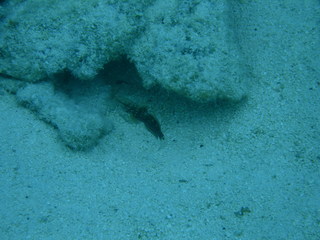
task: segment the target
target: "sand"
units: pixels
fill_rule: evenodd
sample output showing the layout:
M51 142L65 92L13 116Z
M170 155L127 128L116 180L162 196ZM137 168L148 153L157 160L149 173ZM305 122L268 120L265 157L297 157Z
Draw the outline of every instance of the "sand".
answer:
M72 151L61 142L55 129L41 120L33 113L19 105L14 96L3 90L0 91L0 215L0 239L110 239L115 240L140 239L144 240L155 239L177 240L268 239L315 240L320 238L320 125L320 86L319 73L320 59L319 1L242 1L239 21L239 40L244 56L252 70L252 87L247 99L237 104L197 104L165 92L152 90L143 93L150 101L150 107L161 123L165 139L160 141L147 131L142 123L135 123L129 120L120 105L110 110L109 118L114 124L114 130L102 139L97 146L88 151Z

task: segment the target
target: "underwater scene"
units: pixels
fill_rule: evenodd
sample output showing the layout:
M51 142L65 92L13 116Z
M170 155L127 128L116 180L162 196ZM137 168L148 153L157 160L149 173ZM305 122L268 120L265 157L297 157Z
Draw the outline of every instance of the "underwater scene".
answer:
M0 6L0 240L57 240L62 239L109 240L320 240L320 0L121 0L1 0Z

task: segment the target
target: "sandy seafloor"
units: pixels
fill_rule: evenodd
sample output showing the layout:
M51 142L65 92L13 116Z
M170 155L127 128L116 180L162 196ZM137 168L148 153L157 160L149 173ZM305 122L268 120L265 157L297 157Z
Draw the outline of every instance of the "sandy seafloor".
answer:
M57 135L56 130L42 121L33 113L17 104L15 97L2 89L0 97L0 240L42 239L98 239L127 240L141 239L190 240L258 239L263 240L315 240L320 239L320 80L320 59L319 1L305 1L247 1L242 10L239 22L239 41L246 60L252 69L252 86L246 102L234 105L203 105L185 101L171 94L157 93L145 93L155 114L161 123L166 139L162 141L157 139L147 131L141 123L133 123L125 119L122 108L115 107L107 117L114 123L114 130L102 139L90 152L72 151L63 145Z

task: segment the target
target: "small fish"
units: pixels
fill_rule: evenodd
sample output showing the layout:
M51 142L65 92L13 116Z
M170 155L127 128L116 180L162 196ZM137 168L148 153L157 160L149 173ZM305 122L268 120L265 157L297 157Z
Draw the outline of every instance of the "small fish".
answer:
M135 104L131 103L127 101L117 99L124 106L126 111L131 114L134 118L144 123L146 129L156 137L162 140L164 139L164 134L162 133L160 125L157 119L149 113L146 107L140 107Z

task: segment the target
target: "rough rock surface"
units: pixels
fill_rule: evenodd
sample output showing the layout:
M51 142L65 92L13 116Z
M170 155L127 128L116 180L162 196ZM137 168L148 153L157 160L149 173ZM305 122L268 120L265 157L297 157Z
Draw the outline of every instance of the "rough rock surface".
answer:
M247 84L247 78L243 70L241 54L237 45L230 2L225 0L210 1L206 0L194 0L190 1L176 0L171 1L155 0L142 1L86 0L71 0L67 1L53 0L16 0L3 4L6 13L0 23L0 73L28 81L37 81L64 70L69 70L78 80L88 80L93 79L101 68L107 63L117 58L121 55L126 55L136 65L145 87L150 87L158 84L166 89L171 90L197 101L208 101L220 98L240 99L246 92Z
M77 98L77 102L62 91L56 91L52 83L46 82L40 82L42 83L29 84L17 91L17 98L18 102L34 112L36 112L40 119L53 126L57 131L64 144L70 148L76 150L86 150L96 145L99 139L112 129L112 125L109 121L105 119L103 112L104 101L107 99L108 90L101 88L97 93L97 90L92 88L86 88L86 91L90 93L93 97L92 103L89 102L92 97L88 98L85 94L77 94L81 99ZM93 104L100 104L99 111L93 111ZM72 95L72 93L68 93L68 95Z

